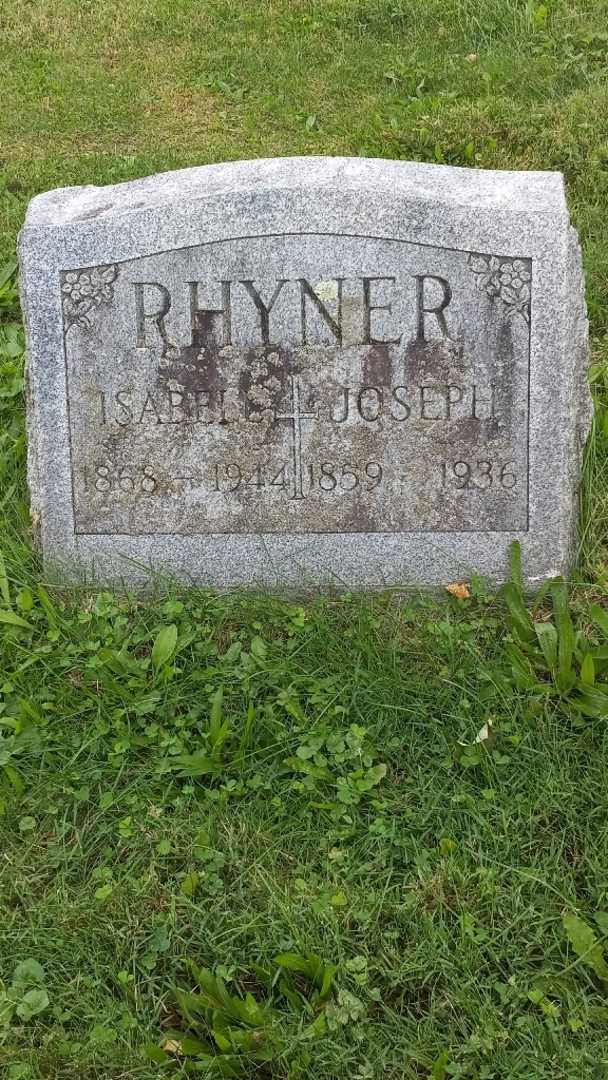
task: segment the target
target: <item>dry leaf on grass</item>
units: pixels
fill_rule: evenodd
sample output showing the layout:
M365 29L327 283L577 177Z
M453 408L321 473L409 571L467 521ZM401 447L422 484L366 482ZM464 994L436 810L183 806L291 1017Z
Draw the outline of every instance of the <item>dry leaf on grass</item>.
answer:
M496 735L489 720L482 727L479 731L475 739L475 743L480 744L487 744L488 748L491 748L494 744L496 740Z
M181 1055L181 1044L177 1041L173 1039L167 1039L162 1045L162 1050L167 1053L175 1055Z
M462 600L470 598L471 593L469 587L464 583L454 583L446 586L446 591L457 598Z

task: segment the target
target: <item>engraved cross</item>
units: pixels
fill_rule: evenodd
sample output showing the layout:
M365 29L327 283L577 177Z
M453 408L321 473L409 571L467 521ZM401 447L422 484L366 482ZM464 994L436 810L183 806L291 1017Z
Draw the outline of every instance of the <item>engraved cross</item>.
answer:
M303 420L310 420L319 418L317 413L309 413L301 411L301 390L298 376L290 375L291 387L291 412L283 414L275 413L275 420L290 420L293 426L292 435L292 444L294 475L294 499L304 499L302 480L302 430L301 425Z

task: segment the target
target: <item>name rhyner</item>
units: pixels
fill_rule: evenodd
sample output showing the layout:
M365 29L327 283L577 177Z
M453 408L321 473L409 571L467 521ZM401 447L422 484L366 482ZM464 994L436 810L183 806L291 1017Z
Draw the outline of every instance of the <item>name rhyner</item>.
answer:
M177 299L163 283L147 281L132 281L135 318L134 345L144 350L161 340L164 351L184 344L173 341L175 324L182 320L176 313L185 312L191 340L185 344L228 346L233 344L272 345L285 338L285 329L294 344L365 345L383 344L398 345L406 336L423 342L430 334L435 338L450 338L447 312L452 296L452 288L446 279L436 275L408 275L398 286L395 276L335 277L313 285L304 278L280 278L265 289L258 288L252 279L222 280L214 282L186 281ZM399 325L404 309L407 313L407 326Z

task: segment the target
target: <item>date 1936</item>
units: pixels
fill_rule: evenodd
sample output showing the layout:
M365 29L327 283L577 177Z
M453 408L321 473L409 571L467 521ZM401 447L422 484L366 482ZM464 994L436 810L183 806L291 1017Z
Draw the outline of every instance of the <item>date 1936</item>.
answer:
M441 487L446 488L452 486L459 490L469 490L473 489L486 491L493 487L511 490L517 486L518 478L513 468L514 463L510 461L503 463L481 459L473 461L460 460L453 462L441 462Z

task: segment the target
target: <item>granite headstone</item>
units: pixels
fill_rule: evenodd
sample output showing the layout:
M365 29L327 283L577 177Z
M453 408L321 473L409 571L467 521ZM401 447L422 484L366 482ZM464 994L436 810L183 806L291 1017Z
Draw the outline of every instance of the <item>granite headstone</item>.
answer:
M498 581L506 576L510 541L519 539L529 583L569 570L575 549L577 493L582 449L590 425L587 330L579 247L570 225L561 174L547 172L494 172L366 159L295 158L205 166L109 187L66 188L40 195L31 202L20 238L21 282L28 341L29 471L33 515L48 572L67 580L145 585L156 574L211 586L257 585L288 588L354 588L448 583L478 572Z

